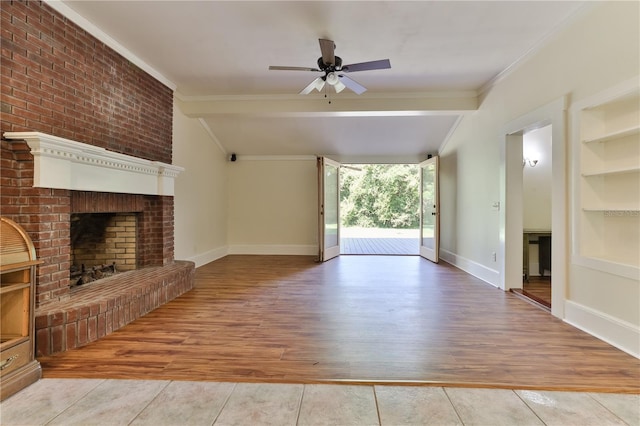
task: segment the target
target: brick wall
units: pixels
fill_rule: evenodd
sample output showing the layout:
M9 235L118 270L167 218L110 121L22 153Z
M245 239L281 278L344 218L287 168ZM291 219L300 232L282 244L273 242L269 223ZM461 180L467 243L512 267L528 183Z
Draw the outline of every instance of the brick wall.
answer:
M47 5L37 1L2 1L0 5L1 52L0 60L0 133L11 131L37 131L70 139L145 159L172 163L172 91ZM40 188L33 188L33 159L25 142L1 140L0 213L24 227L33 241L39 258L45 262L38 270L36 296L38 305L64 299L69 292L71 191ZM151 210L142 221L144 232L157 232L157 235L145 235L144 260L140 266L163 265L173 261L173 197L143 196L142 200Z
M69 291L70 245L70 191L44 188L33 188L33 160L28 146L25 142L8 143L2 140L1 145L2 162L0 166L0 215L10 218L23 227L33 241L38 259L45 261L37 269L36 286L36 301L38 305L66 297Z
M4 1L0 1L2 37L1 62L1 131L37 131L101 147L141 158L172 163L172 91L136 66L45 4L35 1Z

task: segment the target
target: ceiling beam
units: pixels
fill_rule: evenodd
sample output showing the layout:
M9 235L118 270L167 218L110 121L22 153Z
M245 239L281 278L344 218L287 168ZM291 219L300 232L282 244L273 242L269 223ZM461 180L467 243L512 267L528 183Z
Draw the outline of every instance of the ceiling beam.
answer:
M325 98L322 94L307 96L224 96L190 97L175 94L183 113L192 118L199 118L222 114L246 114L260 116L298 116L302 117L317 116L407 116L430 115L451 115L469 113L477 110L479 104L476 92L433 92L435 93L379 95L346 96L331 94Z

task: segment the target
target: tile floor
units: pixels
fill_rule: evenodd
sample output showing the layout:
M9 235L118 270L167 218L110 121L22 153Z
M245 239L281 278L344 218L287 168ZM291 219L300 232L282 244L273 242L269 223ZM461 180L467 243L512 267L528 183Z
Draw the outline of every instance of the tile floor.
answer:
M436 387L404 386L381 386L280 384L80 379L43 379L0 403L0 425L252 425L535 425L640 425L640 395Z

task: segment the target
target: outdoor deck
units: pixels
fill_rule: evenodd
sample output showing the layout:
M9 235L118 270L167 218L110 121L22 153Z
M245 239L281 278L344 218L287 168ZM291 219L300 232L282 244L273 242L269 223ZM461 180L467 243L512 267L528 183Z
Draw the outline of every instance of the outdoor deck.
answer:
M346 255L419 255L419 230L415 229L387 229L365 228L343 228L341 231L341 237L340 241L341 249L341 254Z
M419 238L341 238L341 254L346 255L419 255Z

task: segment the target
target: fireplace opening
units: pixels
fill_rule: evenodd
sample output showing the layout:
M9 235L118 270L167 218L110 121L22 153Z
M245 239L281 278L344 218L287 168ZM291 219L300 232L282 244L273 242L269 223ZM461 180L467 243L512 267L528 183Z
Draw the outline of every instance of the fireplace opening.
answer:
M120 272L136 269L137 261L137 213L76 213L71 215L70 237L71 241L71 258L70 281L71 287L87 284Z

